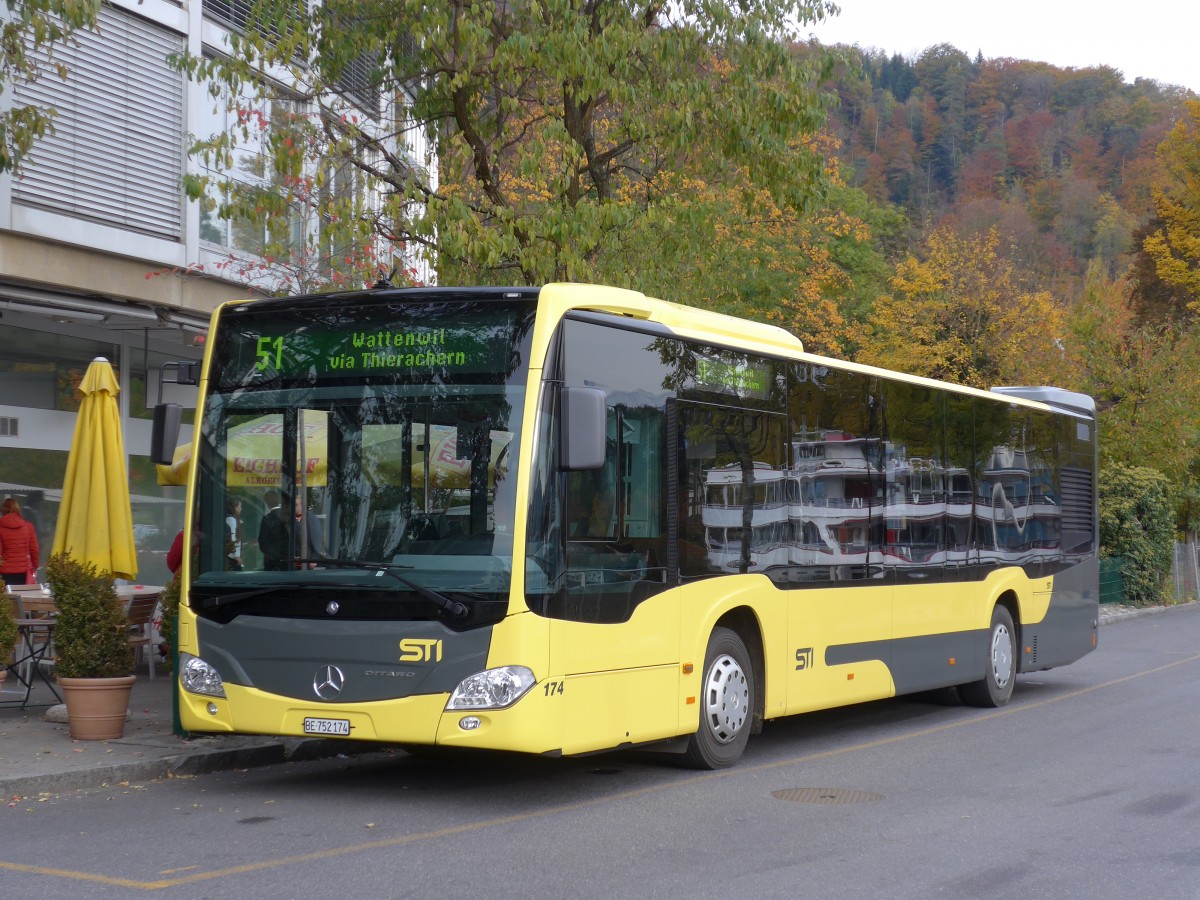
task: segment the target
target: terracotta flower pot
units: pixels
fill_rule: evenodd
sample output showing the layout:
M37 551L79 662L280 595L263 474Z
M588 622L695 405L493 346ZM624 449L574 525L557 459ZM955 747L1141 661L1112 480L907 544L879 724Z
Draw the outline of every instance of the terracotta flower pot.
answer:
M120 738L123 734L128 712L129 701L135 675L109 678L74 678L60 677L56 680L62 689L68 713L70 736L78 740L104 740Z

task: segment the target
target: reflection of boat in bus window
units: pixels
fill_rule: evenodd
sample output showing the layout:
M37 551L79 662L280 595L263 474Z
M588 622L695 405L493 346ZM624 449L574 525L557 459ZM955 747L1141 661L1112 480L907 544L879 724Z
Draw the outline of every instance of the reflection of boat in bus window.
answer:
M947 474L939 459L906 455L906 446L902 445L888 447L889 455L885 468L886 488L883 515L886 523L883 548L884 563L893 566L940 566L945 560L944 534L947 515L946 488Z
M755 462L751 473L750 494L750 534L746 534L744 497L746 493L745 474L739 464L732 464L705 472L704 501L701 511L710 566L720 570L738 569L742 563L744 544L748 537L749 549L748 568L758 572L770 566L788 565L789 560L788 486L786 473L765 463Z
M987 459L979 486L976 515L979 526L981 561L995 563L1024 563L1061 558L1061 507L1055 494L1053 472L1037 453L1002 445L993 448Z
M816 565L861 566L868 564L871 548L879 545L880 522L871 520L870 509L873 493L873 478L878 478L874 460L881 456L882 442L876 439L862 439L841 431L830 431L815 435L798 435L792 445L794 464L790 477L789 497L792 541L790 563L800 566Z

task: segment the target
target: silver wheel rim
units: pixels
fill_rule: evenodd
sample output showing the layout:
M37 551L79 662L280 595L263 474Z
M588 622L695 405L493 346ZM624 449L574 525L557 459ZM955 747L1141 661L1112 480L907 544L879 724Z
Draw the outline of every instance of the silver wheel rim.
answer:
M993 632L991 652L993 677L997 686L1001 688L1005 687L1012 676L1013 667L1012 641L1008 628L1002 624L998 624Z
M704 715L707 727L715 740L723 745L734 741L743 729L749 712L750 698L749 686L745 672L733 657L723 654L716 659L709 670L704 687Z

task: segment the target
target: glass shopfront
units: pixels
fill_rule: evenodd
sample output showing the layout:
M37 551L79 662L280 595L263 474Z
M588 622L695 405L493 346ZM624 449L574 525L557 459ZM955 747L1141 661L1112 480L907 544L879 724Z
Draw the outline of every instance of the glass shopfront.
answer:
M50 553L80 396L77 388L91 360L100 355L111 361L121 384L119 399L129 472L135 538L138 548L138 582L164 584L170 576L165 564L166 553L183 520L184 487L159 487L155 466L149 461L150 427L163 362L201 358L204 337L195 329L178 326L160 327L118 317L66 312L57 315L22 313L4 309L0 311L0 497L14 497L37 530L42 566ZM169 398L193 406L195 388L187 389L191 396ZM185 409L185 421L190 423L191 409Z

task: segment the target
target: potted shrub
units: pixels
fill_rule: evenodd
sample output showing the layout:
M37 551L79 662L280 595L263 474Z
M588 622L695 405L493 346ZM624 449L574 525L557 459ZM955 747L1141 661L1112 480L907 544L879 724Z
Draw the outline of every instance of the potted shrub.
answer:
M117 738L123 734L134 677L134 660L124 608L109 573L100 571L94 564L83 564L65 554L57 554L48 560L46 572L58 614L54 632L57 680L63 691L72 739L101 740Z
M181 593L180 575L177 571L166 585L160 599L161 619L159 626L159 634L164 647L164 652L168 665L174 668L175 662L172 651L175 645L175 636L178 619L178 610Z
M3 589L0 593L0 685L6 681L8 672L4 666L10 661L19 637L17 626L13 614L14 608L10 596L7 591Z

